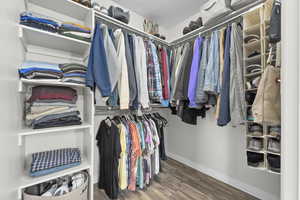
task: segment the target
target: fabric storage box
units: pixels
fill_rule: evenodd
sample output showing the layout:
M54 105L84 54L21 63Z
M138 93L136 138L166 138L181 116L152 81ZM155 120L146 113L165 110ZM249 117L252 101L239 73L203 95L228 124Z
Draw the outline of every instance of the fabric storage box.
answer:
M84 184L83 184L76 189L66 194L61 196L45 197L33 195L25 194L27 193L23 192L23 200L88 200L88 191L89 177L87 173L84 173L86 178Z
M213 22L225 16L231 12L232 11L231 6L231 0L210 0L202 6L200 11L202 19L204 24L208 24Z
M258 0L231 0L231 7L236 10L246 6L257 1Z

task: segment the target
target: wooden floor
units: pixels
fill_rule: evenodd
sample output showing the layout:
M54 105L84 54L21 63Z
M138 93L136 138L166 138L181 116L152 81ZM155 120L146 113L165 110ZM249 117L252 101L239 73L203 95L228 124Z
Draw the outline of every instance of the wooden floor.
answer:
M254 197L217 180L199 172L176 161L171 159L170 158L167 162L163 162L163 171L156 180L152 182L151 186L146 189L135 192L124 192L120 193L119 198L121 200L190 200L258 200ZM95 186L95 191L94 196L95 200L109 200L104 191L100 190Z

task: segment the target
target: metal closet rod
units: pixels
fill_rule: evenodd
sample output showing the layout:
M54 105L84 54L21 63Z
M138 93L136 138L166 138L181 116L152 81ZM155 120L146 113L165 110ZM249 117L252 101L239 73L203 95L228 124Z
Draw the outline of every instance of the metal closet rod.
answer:
M126 30L127 31L143 37L149 40L151 40L155 42L157 42L166 46L170 46L170 43L159 38L155 36L137 29L130 26L124 23L114 19L110 17L96 12L95 14L96 20L97 23L97 19L100 20L104 21L110 24L121 28Z
M251 4L246 7L239 10L235 11L227 17L222 18L226 20L221 22L220 21L216 24L213 24L207 27L201 27L176 40L171 43L171 46L178 46L178 45L189 41L190 40L194 39L196 37L213 30L220 27L231 23L239 18L243 15L256 9L262 6L263 4L266 0L260 0L256 2Z
M128 109L124 110L120 110L120 107L112 108L105 106L95 106L95 114L96 116L107 115L118 115L133 114L137 114L139 113L135 110L130 110ZM144 109L140 111L143 113L143 114L157 112L161 111L161 109L168 109L168 107L155 106L153 107L148 108L150 109Z

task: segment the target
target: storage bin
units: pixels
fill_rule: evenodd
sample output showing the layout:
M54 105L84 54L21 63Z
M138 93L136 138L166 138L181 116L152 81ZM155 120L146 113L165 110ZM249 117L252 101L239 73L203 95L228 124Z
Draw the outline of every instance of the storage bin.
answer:
M210 24L216 21L222 17L226 16L228 14L232 11L231 6L231 0L210 0L202 6L200 11L203 22L206 26L206 24Z
M23 192L23 200L88 200L88 190L89 178L88 174L84 172L86 178L85 182L81 186L74 190L66 194L61 196L51 197L45 197L33 195L25 194L27 193Z

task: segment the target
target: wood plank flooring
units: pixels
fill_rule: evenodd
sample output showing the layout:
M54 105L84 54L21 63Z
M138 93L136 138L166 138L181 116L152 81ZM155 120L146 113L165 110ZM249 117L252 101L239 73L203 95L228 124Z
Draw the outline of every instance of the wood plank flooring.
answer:
M151 186L143 190L139 190L136 192L122 192L119 196L119 200L258 200L258 199L246 193L241 191L215 179L197 171L189 167L174 160L170 159L167 161L162 163L163 170L157 178L152 182ZM99 189L95 185L94 200L109 200L104 191Z

